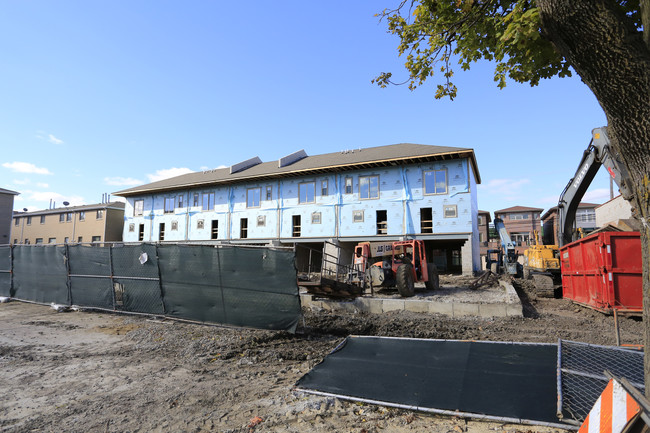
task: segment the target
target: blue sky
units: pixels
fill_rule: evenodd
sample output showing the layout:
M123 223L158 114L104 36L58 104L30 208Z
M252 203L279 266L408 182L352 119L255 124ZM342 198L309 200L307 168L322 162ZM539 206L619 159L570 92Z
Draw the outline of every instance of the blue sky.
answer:
M396 0L244 2L191 1L32 1L4 2L0 23L0 187L19 192L14 209L48 209L50 200L78 205L102 202L102 195L176 174L230 165L257 155L266 162L304 148L309 155L404 142L474 148L482 180L477 192L480 209L491 211L518 205L548 209L557 204L558 196L574 173L593 129L607 122L594 96L578 78L546 80L536 87L509 82L505 90L499 90L492 79L493 63L479 63L467 72L455 71L459 95L454 101L434 100L434 81L412 92L404 86L381 89L370 81L383 71L392 71L396 81L407 76L396 50L398 41L374 15L383 8L396 5ZM609 198L609 179L602 169L583 200L601 204Z

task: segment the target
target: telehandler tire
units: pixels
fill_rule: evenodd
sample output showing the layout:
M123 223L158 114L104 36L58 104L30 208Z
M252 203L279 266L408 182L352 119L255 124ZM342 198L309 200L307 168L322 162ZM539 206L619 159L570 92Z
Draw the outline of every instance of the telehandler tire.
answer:
M429 279L425 284L426 289L430 291L439 289L439 276L436 265L433 263L428 263L427 268Z
M396 274L396 286L399 293L402 297L410 297L414 296L415 292L413 276L412 266L408 264L403 264L398 267Z

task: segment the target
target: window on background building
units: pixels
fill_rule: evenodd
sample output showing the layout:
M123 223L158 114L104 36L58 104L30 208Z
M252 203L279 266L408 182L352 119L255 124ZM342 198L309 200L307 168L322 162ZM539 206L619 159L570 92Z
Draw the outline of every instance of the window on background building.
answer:
M73 214L72 212L68 212L67 214L66 212L66 220L67 222L71 222L73 219Z
M135 232L135 224L131 223L130 222L128 231L131 232Z
M311 223L314 224L321 224L321 221L322 217L321 212L313 212L311 216Z
M272 200L272 186L266 186L266 200L268 201Z
M164 241L165 239L165 223L160 223L159 226L159 239L160 241Z
M104 210L102 209L96 211L96 219L99 220L103 219L104 215Z
M178 229L178 221L172 221L171 224L171 230L173 231L177 231Z
M56 243L56 239L55 237L51 237L48 239L48 243L50 244L54 244Z
M84 237L80 236L78 237L78 241L76 242L81 243L83 242L83 238Z
M362 199L374 199L379 198L379 176L359 176L359 197Z
M522 246L529 245L530 238L530 234L528 233L512 233L511 238L511 239L516 246Z
M32 221L32 217L30 216L28 216L27 219L26 223L27 225L31 225Z
M43 238L36 238L35 240L35 244L43 244Z
M327 196L328 194L328 180L326 179L321 181L321 196Z
M184 208L184 197L183 195L179 195L177 198L177 208L181 209Z
M144 232L145 228L144 224L140 224L139 226L138 239L139 241L143 241L144 239Z
M142 216L144 211L144 200L135 200L134 203L134 216Z
M524 220L529 219L529 215L526 213L513 213L509 214L509 219L512 220Z
M85 211L80 211L79 214L79 220L81 221L85 221Z
M453 218L457 217L457 205L445 205L443 211L444 209L444 217L447 218Z
M45 224L45 215L41 215L40 218L40 224Z
M168 197L164 199L164 213L173 213L174 211L175 202L174 197Z
M595 214L595 210L593 209L578 209L576 212L576 222L595 222L596 219Z
M95 243L100 242L101 242L101 236L92 236L91 242Z
M483 232L479 232L479 242L484 242L485 240L485 236Z
M347 194L352 194L353 192L353 180L351 177L347 177L345 178L344 193Z
M364 211L362 210L357 210L353 211L353 222L357 223L365 221L364 220Z
M24 243L25 245L29 245L30 244L30 240L29 239L25 239Z
M65 222L65 214L61 213L63 214L59 214L59 222Z
M428 195L439 194L447 194L447 173L446 169L438 170L424 171L424 194Z
M299 203L315 203L315 182L306 182L299 184Z
M211 211L215 208L214 207L215 194L213 192L209 193L203 193L202 198L202 209L205 211Z
M260 207L261 193L261 188L249 188L246 193L247 197L247 208L256 208Z
M483 218L482 216L478 216L478 224L481 225L483 224Z
M200 230L204 229L204 220L202 219L198 220L197 221L197 229Z
M194 193L193 198L193 205L194 207L198 207L200 204L200 194L198 193Z
M13 244L18 244L18 239L14 239Z
M20 218L15 218L14 221L14 225L17 226L19 225L19 222Z
M211 225L211 239L218 239L218 220L212 220Z
M69 237L65 237L64 239L64 243L66 243L66 245L69 241Z

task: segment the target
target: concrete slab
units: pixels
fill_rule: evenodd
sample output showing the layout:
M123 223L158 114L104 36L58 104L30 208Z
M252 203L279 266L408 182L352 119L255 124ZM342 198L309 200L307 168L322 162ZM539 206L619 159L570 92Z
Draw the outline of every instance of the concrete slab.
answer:
M506 281L500 281L499 285L487 290L482 289L472 290L456 287L445 287L433 292L416 292L416 296L411 298L402 298L393 292L380 292L371 297L367 296L357 298L353 300L339 300L322 298L303 292L300 296L302 306L314 310L322 309L331 311L362 312L380 314L390 311L409 311L419 313L444 314L451 317L476 316L484 318L514 316L523 317L522 306L514 287Z
M405 302L404 300L394 299L384 299L382 304L382 308L383 312L393 311L400 310L404 310L405 308Z
M479 304L459 303L453 303L453 317L472 316L479 316Z

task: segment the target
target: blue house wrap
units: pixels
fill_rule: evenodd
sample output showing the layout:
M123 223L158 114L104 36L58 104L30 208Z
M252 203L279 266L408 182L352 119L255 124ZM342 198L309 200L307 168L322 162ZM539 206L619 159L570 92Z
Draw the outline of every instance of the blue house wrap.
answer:
M390 241L414 238L423 239L434 260L443 269L468 273L479 270L477 185L481 181L473 149L410 144L406 143L336 153L308 156L302 151L276 161L262 162L256 158L225 168L192 173L116 192L127 199L123 240L127 242L188 242L195 241L221 243L293 245L302 243L312 245L333 242L350 251L359 241Z

